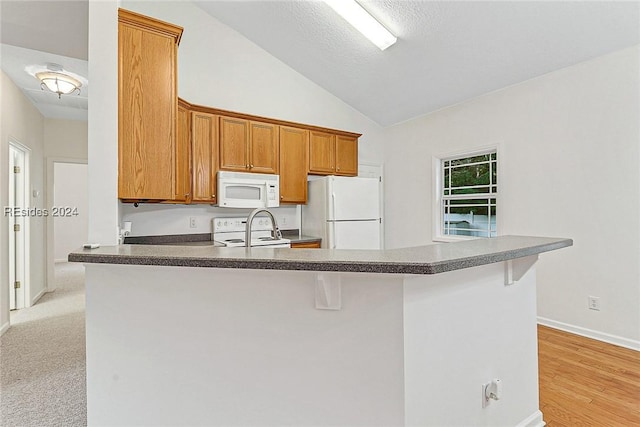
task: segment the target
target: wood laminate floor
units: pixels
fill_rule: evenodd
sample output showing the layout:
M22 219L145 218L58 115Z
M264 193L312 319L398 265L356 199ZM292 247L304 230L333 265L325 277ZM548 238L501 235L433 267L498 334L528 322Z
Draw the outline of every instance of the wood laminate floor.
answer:
M608 427L623 426L640 426L640 352L609 344L543 326L538 326L540 402L540 407L548 427L604 426Z

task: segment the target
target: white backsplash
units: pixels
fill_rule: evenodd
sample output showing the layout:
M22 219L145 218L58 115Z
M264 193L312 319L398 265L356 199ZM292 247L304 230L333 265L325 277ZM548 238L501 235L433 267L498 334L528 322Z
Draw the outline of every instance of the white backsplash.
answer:
M219 208L208 205L175 205L142 203L137 207L129 203L120 203L121 223L125 221L131 221L132 225L131 236L211 233L211 219L215 217L247 217L252 209ZM294 205L275 208L269 208L276 218L280 229L300 229L300 210L299 206ZM193 218L195 227L191 227Z

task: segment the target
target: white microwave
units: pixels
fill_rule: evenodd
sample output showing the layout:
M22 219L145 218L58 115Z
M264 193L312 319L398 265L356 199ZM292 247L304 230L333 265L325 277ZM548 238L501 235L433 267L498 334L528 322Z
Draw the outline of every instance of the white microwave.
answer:
M218 198L218 207L243 208L261 208L278 207L280 198L279 191L279 175L236 172L219 171L217 176Z

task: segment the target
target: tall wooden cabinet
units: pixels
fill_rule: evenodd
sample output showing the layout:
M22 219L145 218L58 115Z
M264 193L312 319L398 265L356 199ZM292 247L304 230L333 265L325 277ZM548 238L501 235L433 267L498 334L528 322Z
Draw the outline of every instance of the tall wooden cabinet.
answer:
M186 202L189 197L190 180L188 162L189 157L188 148L177 142L177 49L182 32L181 27L121 9L119 15L118 56L119 98L118 118L119 122L119 181L118 190L119 198L126 200L140 200Z
M309 134L308 130L292 127L280 126L279 144L280 152L280 198L281 203L307 204L307 167Z
M190 176L191 177L191 123L191 112L184 106L179 103L177 113L176 155L176 166L177 176L186 177L186 179L182 179L177 182L177 194L185 194L185 203L190 203L192 196Z
M208 203L213 204L217 203L216 197L217 191L218 147L218 116L212 114L200 112L192 112L191 118L192 152L192 177L193 203Z

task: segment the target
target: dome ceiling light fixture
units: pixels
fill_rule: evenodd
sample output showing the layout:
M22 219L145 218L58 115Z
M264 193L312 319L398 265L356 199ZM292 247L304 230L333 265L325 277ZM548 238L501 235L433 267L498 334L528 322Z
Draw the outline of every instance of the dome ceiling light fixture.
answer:
M82 84L79 80L63 72L62 67L56 64L47 64L47 71L43 71L35 73L35 77L41 81L41 86L42 90L46 89L57 94L60 100L62 94L67 95L77 91L77 94L80 94L80 88Z

